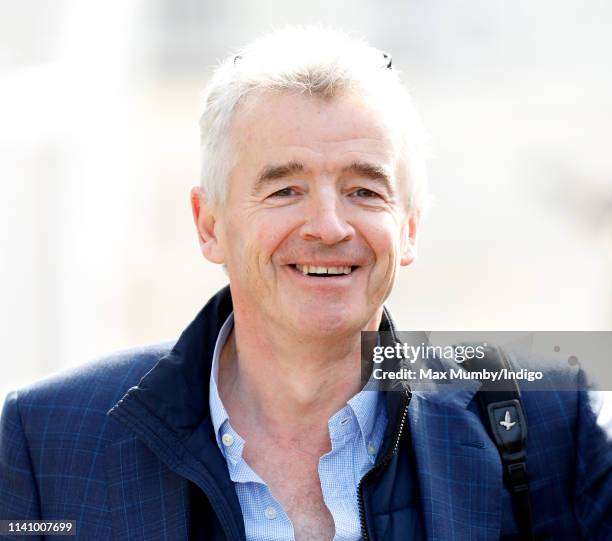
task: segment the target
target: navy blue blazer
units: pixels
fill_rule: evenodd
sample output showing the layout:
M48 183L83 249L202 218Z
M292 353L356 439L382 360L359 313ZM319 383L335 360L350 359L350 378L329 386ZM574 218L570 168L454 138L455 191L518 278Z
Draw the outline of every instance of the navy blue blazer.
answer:
M75 519L78 539L97 540L205 539L234 541L245 539L241 511L226 465L215 441L208 408L208 385L212 353L219 329L232 308L228 287L211 299L173 347L169 344L124 352L78 368L7 396L0 425L0 519ZM360 499L364 537L378 541L425 539L494 541L515 539L517 532L508 491L503 487L500 457L481 420L473 397L481 384L475 380L465 389L451 393L384 393L390 421L375 471L362 484ZM528 462L536 538L557 541L585 539L612 540L612 452L609 438L597 424L585 392L523 392L524 409L529 423ZM393 325L385 312L381 329L388 329Z

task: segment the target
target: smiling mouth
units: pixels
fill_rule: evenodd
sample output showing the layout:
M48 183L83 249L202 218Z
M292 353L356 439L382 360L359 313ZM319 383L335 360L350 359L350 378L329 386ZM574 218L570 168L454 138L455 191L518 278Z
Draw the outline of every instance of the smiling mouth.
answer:
M290 264L289 266L304 275L310 276L321 277L341 276L350 274L359 266L330 266L328 267L322 266L295 264Z

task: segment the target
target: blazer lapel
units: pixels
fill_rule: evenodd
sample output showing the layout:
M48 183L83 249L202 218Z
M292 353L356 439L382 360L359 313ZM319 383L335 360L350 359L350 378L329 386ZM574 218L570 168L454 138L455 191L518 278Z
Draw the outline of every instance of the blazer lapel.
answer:
M476 539L484 541L499 539L501 519L502 469L498 451L489 437L478 415L467 407L480 385L480 381L463 382L461 390L439 387L435 390L414 391L409 408L409 421L419 483L426 540L451 539Z
M135 436L108 446L106 450L106 467L108 480L109 504L115 540L188 539L189 509L189 487L186 479L174 473L164 464Z

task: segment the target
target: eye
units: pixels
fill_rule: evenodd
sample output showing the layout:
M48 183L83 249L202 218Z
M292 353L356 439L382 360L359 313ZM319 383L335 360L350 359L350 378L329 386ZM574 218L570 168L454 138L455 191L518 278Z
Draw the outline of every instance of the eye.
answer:
M350 196L355 196L361 198L380 198L381 196L377 193L369 189L365 188L359 188L351 193Z
M294 188L290 187L286 187L271 194L269 197L290 197L296 195L297 195L297 191Z

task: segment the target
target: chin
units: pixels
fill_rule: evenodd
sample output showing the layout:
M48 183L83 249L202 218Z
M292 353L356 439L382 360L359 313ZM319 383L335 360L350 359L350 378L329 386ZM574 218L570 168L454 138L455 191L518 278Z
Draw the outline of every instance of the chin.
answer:
M316 337L328 337L361 331L367 322L367 318L356 318L354 314L359 313L348 307L344 306L339 309L335 309L327 310L323 307L315 308L308 308L299 312L293 320L298 331L305 336Z

